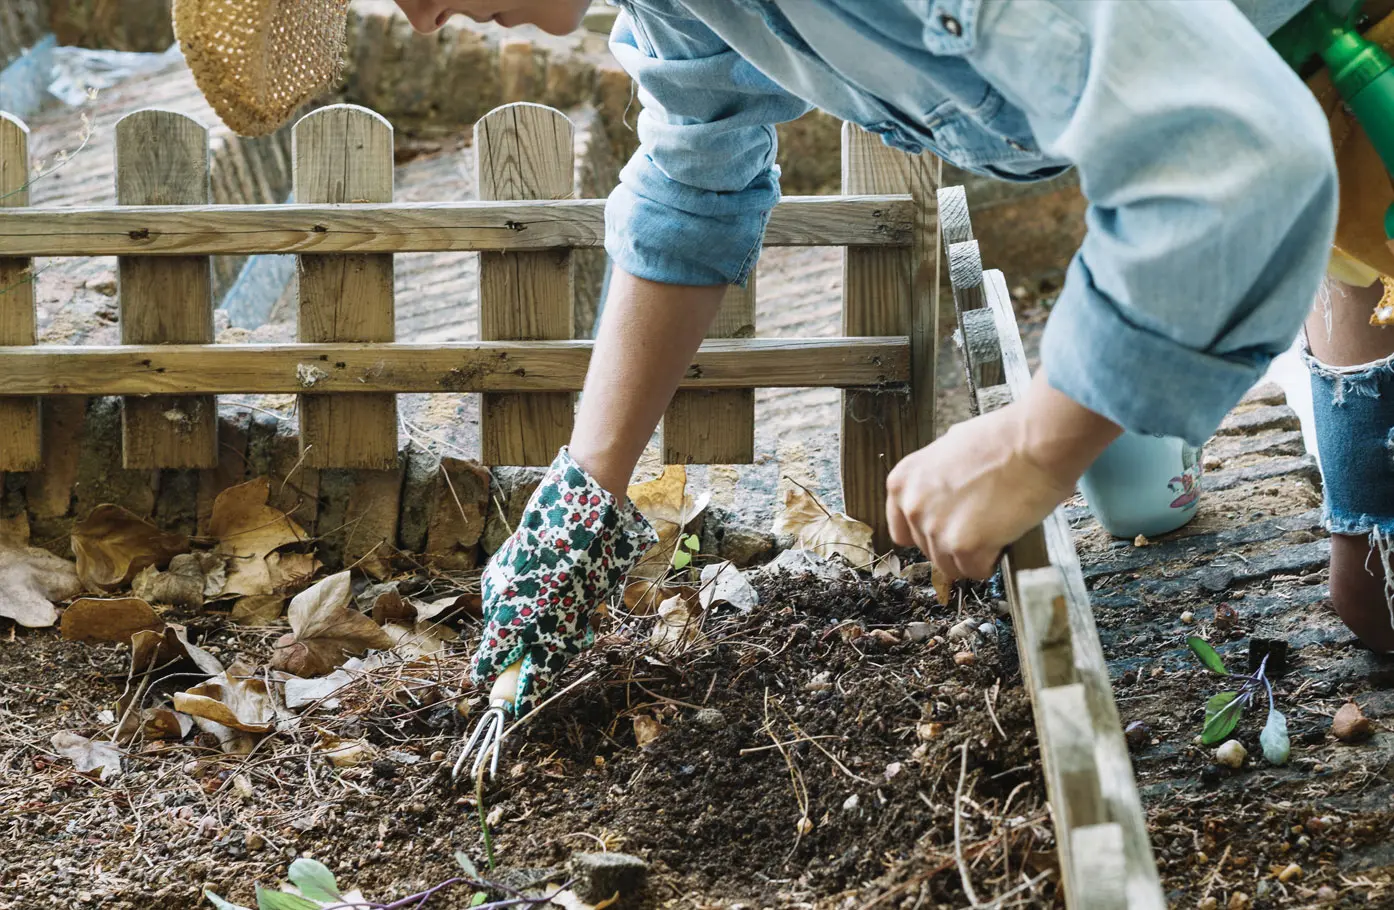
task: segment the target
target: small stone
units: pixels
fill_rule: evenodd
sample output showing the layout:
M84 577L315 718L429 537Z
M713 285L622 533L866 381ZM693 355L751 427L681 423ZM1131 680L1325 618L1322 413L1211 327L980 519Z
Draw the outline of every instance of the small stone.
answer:
M902 643L902 640L894 632L884 629L876 629L868 633L868 637L883 649L890 649Z
M703 708L694 715L694 722L700 727L707 730L715 731L723 729L727 726L727 721L724 715L720 710L713 708Z
M931 585L932 565L927 561L906 566L902 572L902 579L913 586L922 587Z
M970 640L975 636L978 624L973 618L967 618L951 627L948 633L949 641Z
M1183 612L1180 616L1180 621L1184 624L1193 624L1195 620L1194 612L1188 610Z
M852 794L846 799L842 805L843 811L854 811L859 808L860 800L858 794Z
M581 900L593 904L607 900L618 893L622 900L642 892L647 882L648 864L642 859L632 855L616 852L574 854L571 861L571 872L575 879L573 890Z
M266 844L265 838L261 835L254 831L250 831L245 834L244 841L247 850L253 852L258 851L264 848Z
M922 622L912 622L907 625L906 630L907 634L911 641L921 643L929 640L933 635L933 628L930 624Z
M1135 537L1132 546L1140 548L1149 546L1150 542L1146 536L1140 534Z
M1324 885L1317 889L1316 898L1319 903L1328 904L1337 902L1338 895L1334 888L1328 885Z
M985 637L995 634L997 628L991 623L983 623L978 628L979 634Z
M1278 881L1284 884L1302 879L1303 869L1299 864L1291 863L1278 874Z
M1255 898L1262 901L1271 895L1276 889L1274 882L1270 880L1262 880L1257 883Z
M1199 577L1200 588L1210 593L1219 593L1227 589L1234 579L1234 571L1227 569L1217 569L1202 573Z
M738 568L745 568L768 557L773 553L775 546L774 538L755 529L738 525L728 525L722 530L717 547L717 554L720 559L729 561Z
M802 816L797 822L796 829L799 835L802 836L809 834L814 828L814 824L810 818L806 816Z
M995 612L1000 616L1006 616L1010 614L1010 604L1005 600L998 599L1000 600L994 600L992 605Z
M1248 895L1243 892L1234 892L1231 896L1227 906L1227 910L1249 910L1252 904L1252 902Z
M429 759L432 762L438 763L446 760L447 756L446 752L438 750L431 752Z
M804 685L804 690L808 692L818 692L825 691L832 688L832 680L830 671L821 671L808 683Z
M976 658L972 652L959 652L954 655L954 663L958 666L971 666L975 664Z
M1152 731L1148 724L1142 721L1138 720L1129 723L1125 729L1125 738L1130 749L1137 750L1146 746L1151 738Z
M926 742L936 738L943 733L944 724L935 722L926 722L918 725L917 730L917 737L922 741Z
M1333 719L1332 732L1340 741L1348 743L1359 742L1369 737L1373 732L1373 726L1369 719L1363 715L1358 705L1353 702L1348 702L1340 708Z
M1198 910L1218 910L1219 905L1217 898L1210 896L1201 900L1198 905Z
M888 782L893 779L901 773L903 766L901 762L893 762L888 764L884 772L885 778Z
M1236 770L1242 767L1247 757L1247 751L1243 745L1236 740L1229 740L1215 750L1215 759L1217 764Z
M1207 787L1212 788L1218 785L1222 777L1223 771L1216 765L1211 764L1204 767L1200 774L1200 779L1202 784Z

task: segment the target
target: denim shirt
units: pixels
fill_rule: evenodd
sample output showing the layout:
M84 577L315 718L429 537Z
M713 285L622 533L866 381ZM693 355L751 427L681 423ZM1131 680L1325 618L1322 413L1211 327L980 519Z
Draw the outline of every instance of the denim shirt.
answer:
M1308 0L610 0L621 9L610 48L639 86L639 145L607 207L607 249L618 268L655 282L694 285L743 283L757 258L769 212L779 199L775 124L795 119L815 106L882 136L885 143L913 154L929 151L963 169L1008 180L1038 180L1074 166L1087 202L1087 237L1071 264L1042 341L1042 362L1054 386L1082 405L1135 432L1175 435L1201 445L1275 355L1289 347L1317 291L1336 226L1336 174L1328 126L1311 94L1264 40Z

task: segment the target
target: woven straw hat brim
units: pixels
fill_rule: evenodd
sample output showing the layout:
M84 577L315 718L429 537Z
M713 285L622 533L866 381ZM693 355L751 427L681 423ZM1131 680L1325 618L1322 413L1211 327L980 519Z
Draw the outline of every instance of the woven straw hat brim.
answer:
M264 136L285 124L300 108L336 85L342 76L345 53L348 0L173 0L174 32L199 88L222 121L236 133L246 136Z

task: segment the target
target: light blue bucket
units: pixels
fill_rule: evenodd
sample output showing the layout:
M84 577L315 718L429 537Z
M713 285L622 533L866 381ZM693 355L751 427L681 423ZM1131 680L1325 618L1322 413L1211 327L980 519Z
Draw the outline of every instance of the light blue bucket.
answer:
M1151 537L1161 535L1182 527L1196 515L1201 490L1202 450L1174 437L1125 433L1109 446L1081 478L1079 487L1093 515L1108 532L1116 537L1130 539L1140 535Z

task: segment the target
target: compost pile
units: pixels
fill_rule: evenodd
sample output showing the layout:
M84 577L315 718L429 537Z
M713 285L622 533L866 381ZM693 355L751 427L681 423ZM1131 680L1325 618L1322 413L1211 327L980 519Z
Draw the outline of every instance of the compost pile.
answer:
M774 530L786 546L771 564L743 568L704 556L697 539L706 499L688 490L681 467L630 490L664 541L600 619L597 646L570 668L557 698L508 737L496 781L452 780L451 766L484 703L467 678L479 624L477 573L324 571L294 518L268 505L265 479L230 489L217 500L207 540L172 536L113 506L102 506L73 530L74 563L27 546L22 521L6 525L1 611L16 620L0 671L7 851L0 861L0 906L215 907L209 893L233 906L333 906L331 901L288 904L293 862L322 864L345 894L384 906L420 894L403 906L465 907L521 895L556 895L554 906L598 908L567 889L578 854L632 855L648 872L633 906L957 906L1007 895L1000 906L1051 906L1055 900L1054 848L1031 720L1002 603L984 589L949 589L926 566L870 554L870 531L791 484Z

